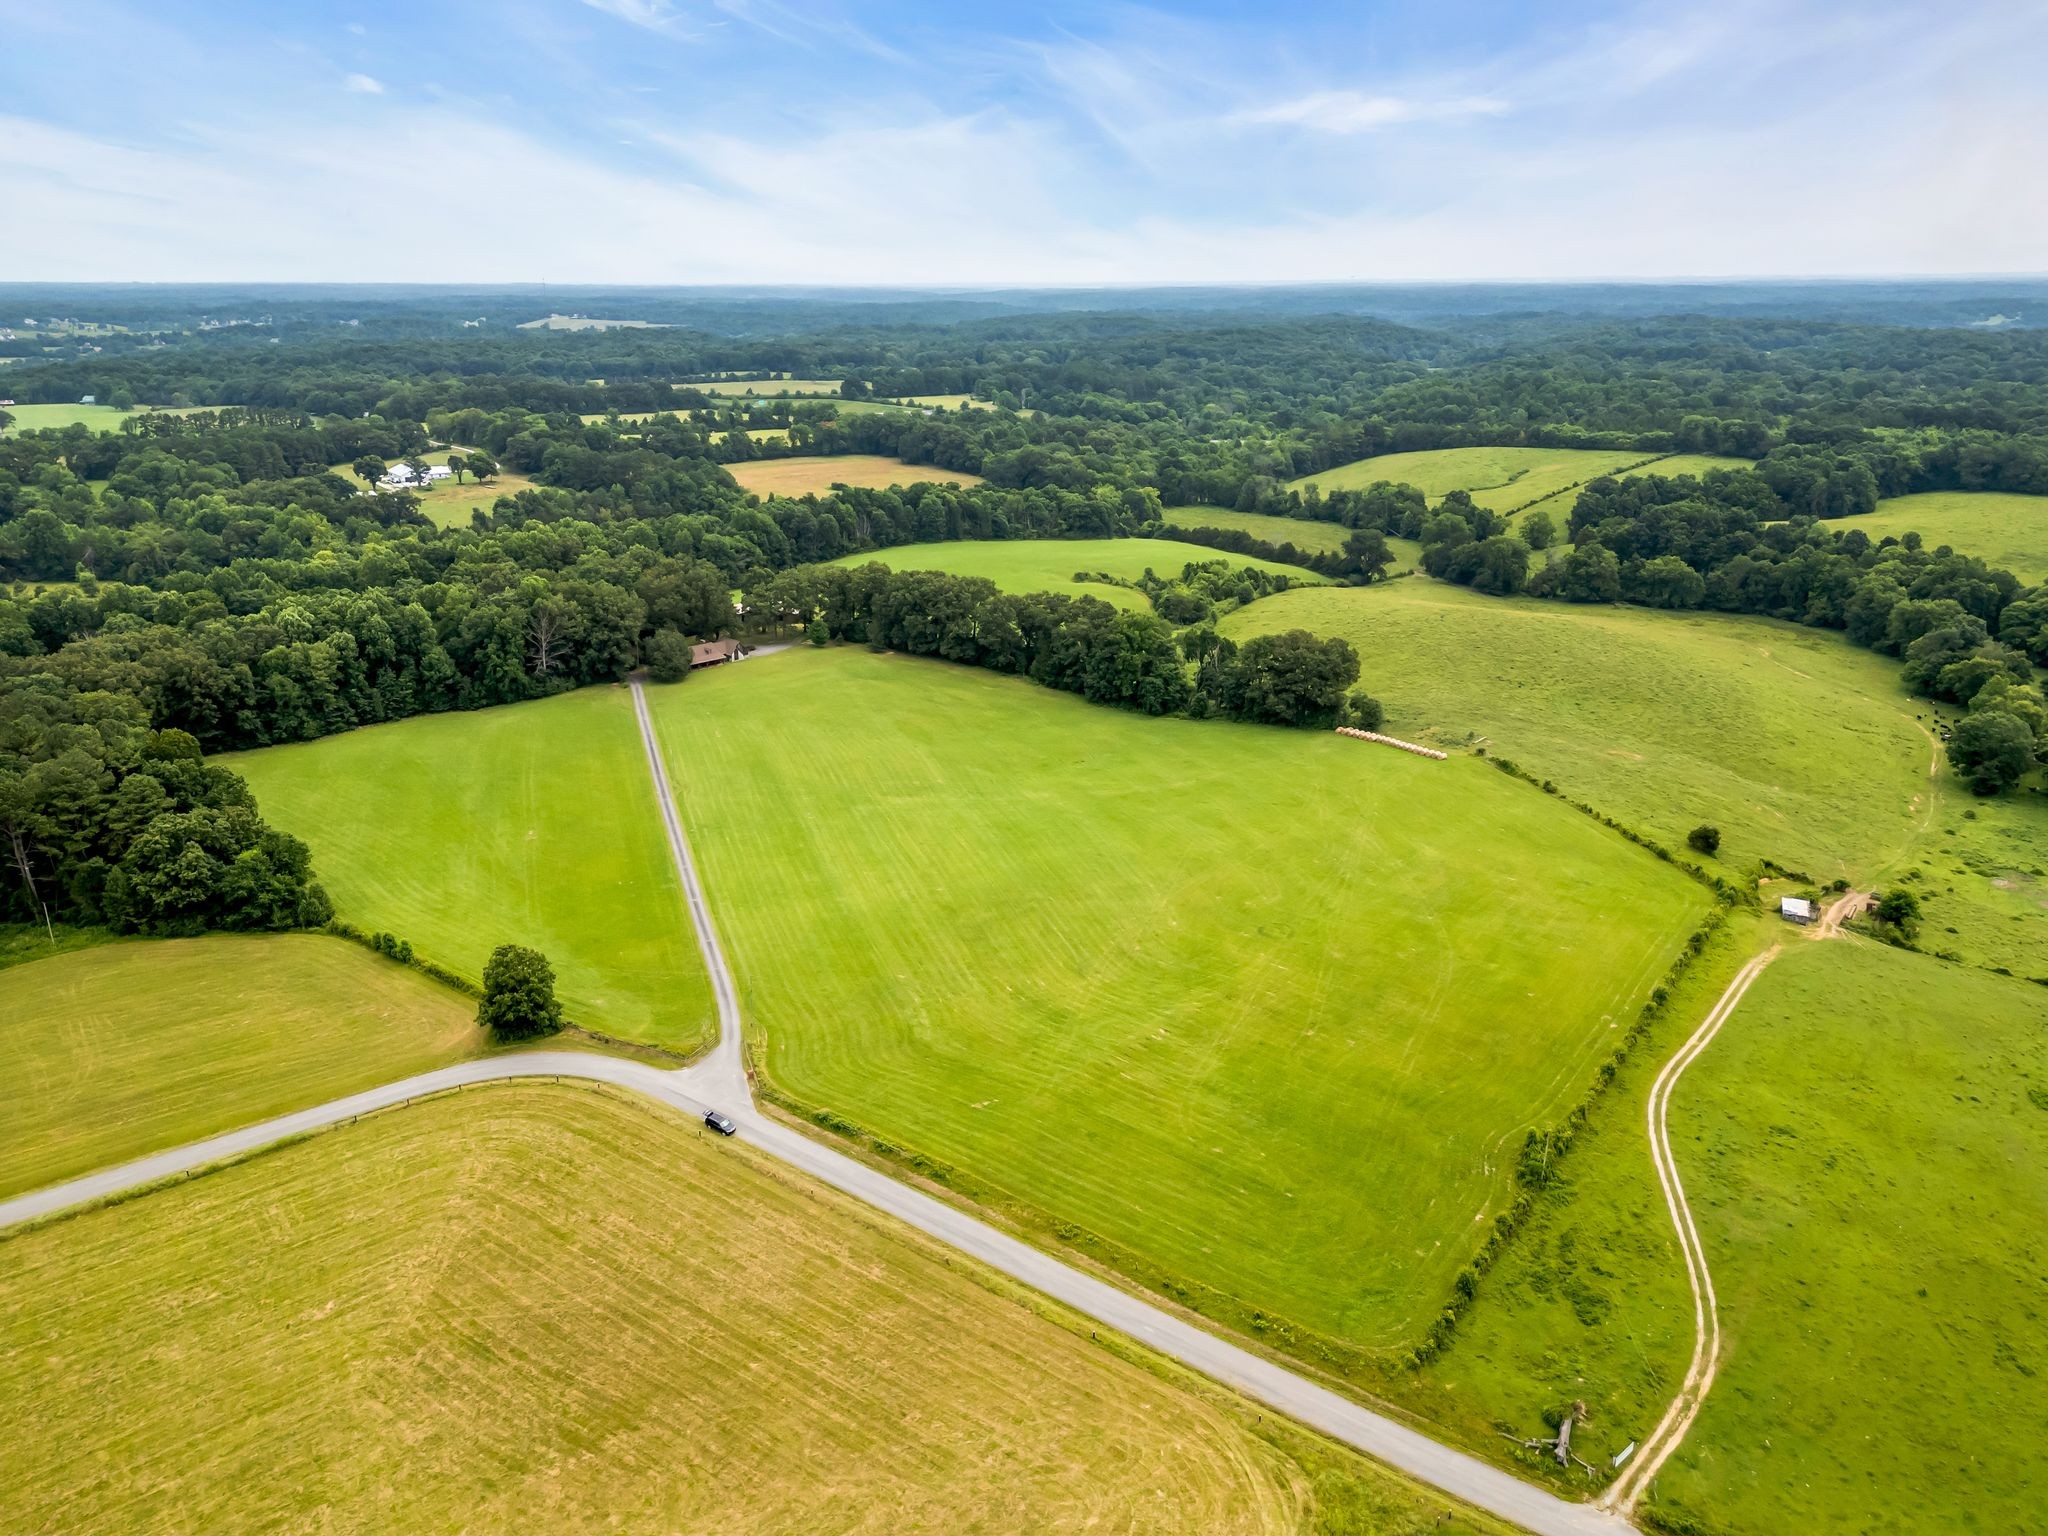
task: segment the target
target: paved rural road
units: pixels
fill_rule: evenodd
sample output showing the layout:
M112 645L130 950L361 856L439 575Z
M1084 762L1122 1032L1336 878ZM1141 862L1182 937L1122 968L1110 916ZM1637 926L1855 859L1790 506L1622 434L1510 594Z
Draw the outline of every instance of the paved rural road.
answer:
M536 1052L454 1065L0 1203L0 1228L149 1184L417 1097L486 1081L549 1076L593 1080L631 1089L697 1116L714 1106L734 1118L746 1142L1012 1278L1282 1413L1453 1496L1544 1536L1626 1536L1635 1529L1619 1515L1564 1499L1384 1416L1063 1262L757 1111L746 1079L736 991L712 922L655 741L641 688L634 684L633 699L683 892L713 983L722 1033L711 1055L685 1070L662 1070L637 1061L570 1052Z

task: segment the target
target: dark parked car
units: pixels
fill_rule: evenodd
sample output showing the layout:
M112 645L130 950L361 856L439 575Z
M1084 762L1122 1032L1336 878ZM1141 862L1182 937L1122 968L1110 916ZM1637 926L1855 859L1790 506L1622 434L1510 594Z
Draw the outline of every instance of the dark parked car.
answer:
M736 1134L737 1128L736 1123L728 1116L716 1110L708 1110L704 1116L704 1123L726 1137Z

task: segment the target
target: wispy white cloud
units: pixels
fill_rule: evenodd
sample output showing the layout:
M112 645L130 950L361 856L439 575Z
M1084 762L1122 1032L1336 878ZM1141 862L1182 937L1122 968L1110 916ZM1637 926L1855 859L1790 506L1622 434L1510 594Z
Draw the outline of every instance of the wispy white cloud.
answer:
M2048 100L2027 68L2048 41L2048 13L2018 0L1951 0L1939 25L1909 25L1914 0L1863 0L1849 16L1835 0L1666 0L1571 36L1542 28L1486 52L1361 59L1259 52L1246 34L1144 11L1101 33L1016 35L976 24L910 65L885 65L777 1L705 0L585 0L623 25L596 24L576 5L511 12L462 100L409 80L365 113L339 100L340 63L317 49L280 57L268 42L171 34L67 77L34 99L0 56L0 202L10 215L0 278L1004 284L1986 271L2038 269L2048 245L2048 200L2018 196L2048 157ZM516 243L462 221L368 221L358 215L425 164L461 185L518 183L533 206L573 209L575 217L528 221ZM230 83L201 100L161 84L181 46ZM648 46L708 25L690 51Z
M1375 95L1343 90L1325 90L1233 113L1230 120L1236 123L1295 126L1332 134L1358 134L1410 123L1445 122L1502 115L1510 111L1509 103L1494 96L1470 95L1431 100L1393 95Z
M584 4L630 25L673 37L690 37L696 34L670 0L583 0Z
M380 81L368 75L360 73L349 73L344 80L344 89L349 92L362 94L381 95L385 93L385 87Z
M780 0L709 0L714 9L781 41L812 48L837 44L892 63L906 62L902 53L843 15L837 14L814 2L795 7Z

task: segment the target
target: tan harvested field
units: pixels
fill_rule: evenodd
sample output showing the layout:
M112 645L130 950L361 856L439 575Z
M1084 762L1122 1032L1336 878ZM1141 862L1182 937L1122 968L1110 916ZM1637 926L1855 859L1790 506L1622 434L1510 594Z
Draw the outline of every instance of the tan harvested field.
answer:
M837 483L864 488L886 488L926 482L948 482L963 486L982 484L982 477L970 473L914 464L881 455L848 454L844 455L813 455L728 465L729 471L742 488L758 496L797 496L828 493Z
M1157 1533L1407 1532L1437 1530L1443 1504L1361 1461L1255 1417L1214 1390L1132 1359L909 1234L666 1111L582 1087L496 1085L398 1110L190 1182L0 1242L0 1436L9 1447L0 1523L8 1531L606 1532ZM1454 1529L1505 1532L1460 1514Z
M901 404L932 409L957 410L965 409L994 410L992 402L979 400L965 393L931 394L892 397Z
M75 951L0 969L0 1041L10 1085L0 1097L0 1196L34 1188L442 1065L485 1049L473 1000L343 939L308 934L222 935L180 940L140 940Z

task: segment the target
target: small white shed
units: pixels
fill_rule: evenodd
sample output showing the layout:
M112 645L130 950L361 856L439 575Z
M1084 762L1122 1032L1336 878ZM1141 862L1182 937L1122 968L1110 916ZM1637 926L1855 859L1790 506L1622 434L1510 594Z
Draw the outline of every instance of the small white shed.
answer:
M1814 917L1813 902L1805 898L1786 896L1780 900L1780 916L1796 924L1804 925L1811 923Z

